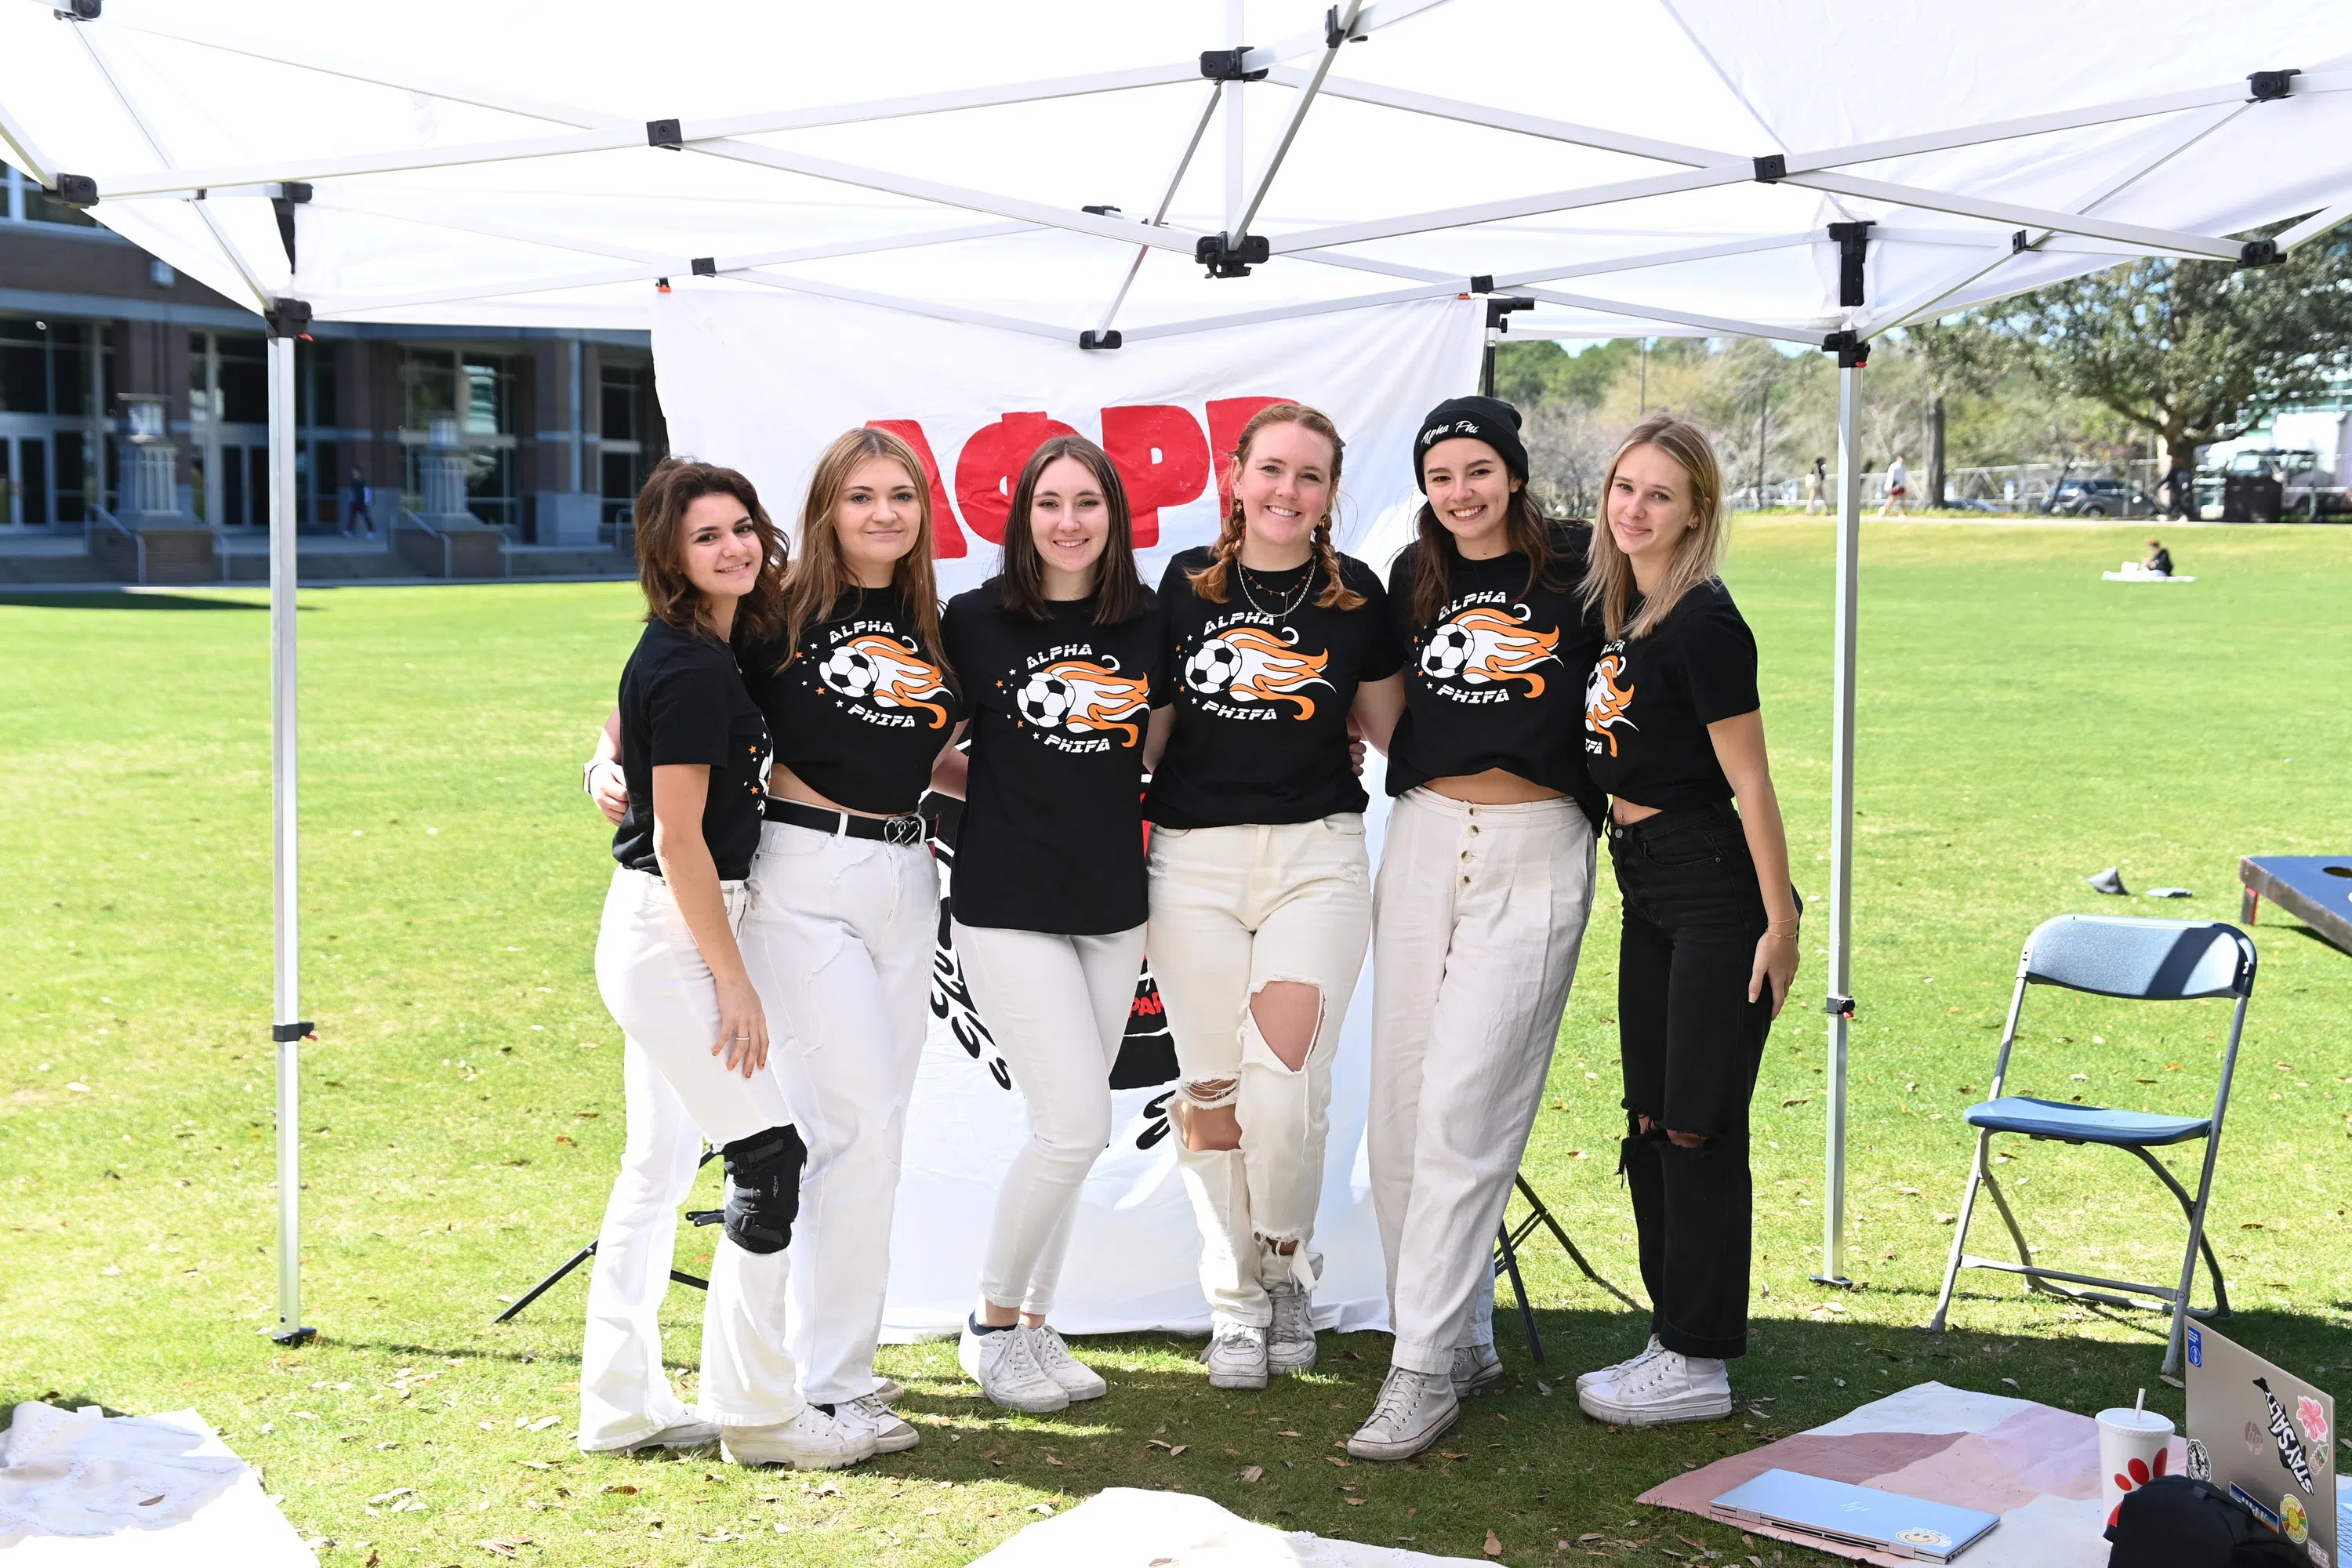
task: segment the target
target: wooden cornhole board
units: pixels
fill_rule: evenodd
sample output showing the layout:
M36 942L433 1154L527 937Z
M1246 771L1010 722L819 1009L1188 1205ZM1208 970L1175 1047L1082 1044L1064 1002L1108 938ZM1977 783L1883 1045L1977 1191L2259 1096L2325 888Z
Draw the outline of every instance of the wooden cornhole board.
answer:
M2240 919L2248 925L2254 924L2261 899L2266 898L2313 928L2343 951L2352 954L2352 853L2334 856L2242 858L2240 876L2245 887Z

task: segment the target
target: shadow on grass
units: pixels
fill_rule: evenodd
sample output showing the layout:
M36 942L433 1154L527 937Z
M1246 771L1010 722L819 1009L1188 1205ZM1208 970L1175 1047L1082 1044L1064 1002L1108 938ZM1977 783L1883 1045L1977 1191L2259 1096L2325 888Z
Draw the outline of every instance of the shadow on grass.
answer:
M268 610L267 602L207 598L186 595L122 590L52 593L18 591L0 593L0 607L158 611L228 611L257 613ZM312 613L318 606L301 605L301 613Z

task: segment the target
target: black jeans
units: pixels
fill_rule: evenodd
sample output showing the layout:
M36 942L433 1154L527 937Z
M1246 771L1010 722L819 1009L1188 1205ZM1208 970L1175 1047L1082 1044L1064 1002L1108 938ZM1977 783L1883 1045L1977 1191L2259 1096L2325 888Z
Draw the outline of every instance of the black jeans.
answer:
M1745 1352L1752 1230L1748 1109L1773 1014L1769 990L1751 1004L1746 993L1767 919L1755 867L1737 812L1727 805L1668 810L1629 826L1609 825L1609 846L1624 907L1619 972L1621 1054L1628 1125L1620 1161L1636 1221L1642 1274L1653 1304L1653 1331L1665 1348L1691 1357L1736 1357ZM1668 1131L1700 1135L1696 1148L1674 1143Z

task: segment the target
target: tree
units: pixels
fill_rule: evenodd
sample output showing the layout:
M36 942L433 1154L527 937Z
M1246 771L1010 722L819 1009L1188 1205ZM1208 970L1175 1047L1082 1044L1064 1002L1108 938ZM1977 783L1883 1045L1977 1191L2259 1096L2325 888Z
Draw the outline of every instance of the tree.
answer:
M1916 332L1932 357L1958 379L1987 385L2012 368L2022 370L2053 392L2095 402L2133 425L2162 437L2177 462L2185 462L2198 447L2236 437L2283 405L2318 397L2352 366L2352 241L2327 239L2306 245L2276 267L2249 269L2208 260L2147 258L2036 290Z

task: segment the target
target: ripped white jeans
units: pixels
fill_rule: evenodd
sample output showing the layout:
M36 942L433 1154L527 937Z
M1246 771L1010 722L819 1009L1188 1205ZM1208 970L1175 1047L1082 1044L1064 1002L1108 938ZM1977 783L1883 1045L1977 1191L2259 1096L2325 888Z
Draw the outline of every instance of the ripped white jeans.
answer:
M787 1342L803 1375L802 1393L813 1404L859 1399L877 1386L872 1365L885 1306L896 1192L899 1182L907 1111L925 1038L939 909L937 869L926 846L888 844L772 822L764 824L750 881L758 897L744 924L744 958L755 985L776 1005L771 1062L808 1152L794 1232Z
M1311 1289L1320 1267L1309 1246L1322 1188L1333 1061L1348 1005L1361 970L1371 926L1371 889L1362 816L1340 814L1297 824L1153 830L1150 860L1150 910L1146 945L1179 1058L1181 1097L1197 1108L1233 1107L1242 1130L1238 1150L1193 1150L1179 1139L1178 1162L1202 1231L1202 1279L1214 1319L1263 1326L1272 1321L1265 1281L1290 1278ZM1291 1068L1267 1045L1251 1008L1259 990L1279 981L1312 986L1321 1003L1314 1037L1300 1068Z

